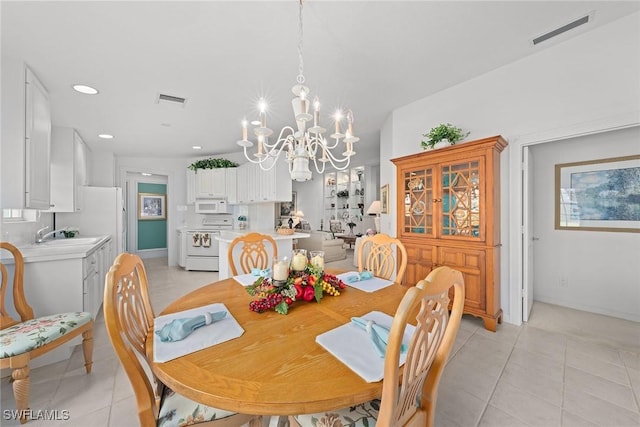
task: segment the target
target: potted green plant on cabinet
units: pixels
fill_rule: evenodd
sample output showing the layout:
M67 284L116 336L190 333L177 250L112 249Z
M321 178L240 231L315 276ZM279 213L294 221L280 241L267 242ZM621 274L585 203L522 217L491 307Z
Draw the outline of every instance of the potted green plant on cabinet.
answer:
M422 134L429 139L421 141L422 149L430 149L439 148L442 146L453 145L467 137L470 132L465 132L460 128L449 123L441 124L433 128L428 133Z

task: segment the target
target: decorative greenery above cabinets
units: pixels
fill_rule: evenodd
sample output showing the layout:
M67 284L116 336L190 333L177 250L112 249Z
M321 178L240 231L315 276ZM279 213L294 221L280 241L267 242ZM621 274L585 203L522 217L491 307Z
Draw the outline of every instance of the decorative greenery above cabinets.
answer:
M441 124L433 128L427 133L423 134L424 137L428 137L427 141L422 140L421 144L424 149L431 148L432 150L437 143L444 140L448 140L450 145L453 145L457 142L462 140L468 136L471 132L465 132L460 128L449 123Z
M209 158L196 161L187 168L197 172L197 169L208 169L225 168L229 168L238 167L238 164L229 160L221 158Z

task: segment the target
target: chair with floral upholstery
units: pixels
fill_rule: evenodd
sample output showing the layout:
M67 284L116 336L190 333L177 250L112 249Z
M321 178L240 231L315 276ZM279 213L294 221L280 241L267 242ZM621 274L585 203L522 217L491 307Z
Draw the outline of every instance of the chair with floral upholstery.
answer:
M362 239L358 248L357 266L359 271L367 270L372 272L375 276L384 278L390 280L395 272L395 282L402 283L407 265L407 254L406 249L400 240L383 233L379 233L372 236L367 236ZM399 262L396 261L396 255L400 258Z
M321 427L348 426L358 427L379 425L384 427L415 426L433 426L439 381L445 366L459 328L464 304L464 284L462 274L458 271L444 266L435 269L415 286L408 289L397 309L391 326L385 358L384 373L381 398L343 409L322 413L290 416L290 425L296 427ZM405 366L399 369L399 363L403 336L408 323L416 324L416 328L408 348ZM451 289L454 295L451 312L448 311Z
M28 421L30 378L29 361L44 354L81 335L85 362L85 371L91 373L92 363L93 341L92 335L94 322L91 314L87 312L73 312L48 315L36 318L31 307L26 300L24 292L24 259L19 249L7 242L0 242L0 247L3 259L7 251L13 259L13 268L5 266L5 262L0 262L1 279L0 298L0 369L12 368L13 392L21 424ZM6 298L10 275L13 276L11 292L12 298ZM13 302L13 307L8 311L4 302ZM12 318L10 313L17 313L21 320Z
M107 275L103 308L107 332L113 347L133 387L137 405L139 422L141 427L159 426L164 427L200 424L204 426L229 427L248 424L253 427L261 426L261 416L240 414L200 404L174 392L154 377L155 387L151 383L151 378L146 374L151 371L149 362L153 356L147 353L146 346L147 338L153 329L154 316L149 297L146 271L139 256L123 252L116 258Z
M271 236L253 232L236 238L230 243L228 251L228 264L231 271L232 275L244 274L251 273L252 268L267 269L271 264L272 258L277 256L277 245L275 241ZM236 246L240 247L240 253L238 257L237 266L234 260L234 252ZM270 252L265 243L270 244Z

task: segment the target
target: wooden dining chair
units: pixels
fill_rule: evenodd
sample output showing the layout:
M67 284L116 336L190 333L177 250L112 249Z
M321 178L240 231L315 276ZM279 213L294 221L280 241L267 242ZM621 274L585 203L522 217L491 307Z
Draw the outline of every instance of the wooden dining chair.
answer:
M237 237L230 243L228 251L228 262L232 275L251 273L252 268L266 269L271 265L272 257L277 257L277 245L275 241L271 236L254 232L245 235ZM240 253L237 260L237 266L234 257L234 249L240 246ZM265 242L267 242L271 245L272 251L270 255Z
M289 421L292 426L299 427L344 425L393 427L406 426L433 426L439 381L456 337L460 325L464 302L464 284L461 272L444 266L434 270L414 287L408 289L397 309L391 326L384 364L384 377L381 398L351 407L324 413L290 416ZM399 368L399 361L403 336L408 323L416 324L416 328L408 348L406 361L403 368ZM449 314L450 292L453 288L454 297Z
M113 347L133 387L137 405L139 423L141 427L160 426L164 427L197 424L220 427L240 426L248 423L252 427L261 426L261 416L240 414L200 404L174 392L159 381L155 376L149 377L146 372L151 372L150 365L153 355L146 352L146 342L149 334L153 332L154 314L149 298L147 274L142 261L139 256L123 252L116 258L107 275L103 308L107 332ZM151 383L151 378L155 382L155 388Z
M19 249L7 242L0 242L0 248L10 253L13 260L12 298L5 298L8 290L9 279L9 270L4 262L0 262L1 279L0 298L0 369L12 368L13 390L16 408L19 412L20 422L25 423L28 419L30 380L29 361L44 354L81 335L86 372L90 374L92 367L93 339L93 328L94 322L90 312L73 312L48 315L36 318L31 307L26 300L24 292L24 258ZM21 320L12 318L10 313L17 313ZM5 301L13 303L8 312ZM2 251L3 260L6 252Z
M383 233L373 235L363 238L359 248L358 259L358 268L359 272L366 270L371 271L375 276L390 280L395 272L395 282L402 283L407 265L407 254L406 249L400 240ZM396 260L396 249L400 258L399 264Z

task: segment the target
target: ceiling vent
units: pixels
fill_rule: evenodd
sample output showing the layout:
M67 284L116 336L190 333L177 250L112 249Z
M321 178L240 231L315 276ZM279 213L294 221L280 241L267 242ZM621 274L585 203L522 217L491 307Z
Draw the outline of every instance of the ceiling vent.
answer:
M158 94L158 96L156 102L158 104L178 105L183 107L186 103L186 98L163 94Z
M541 35L531 40L534 46L568 31L585 24L589 23L593 18L593 12L558 28Z

